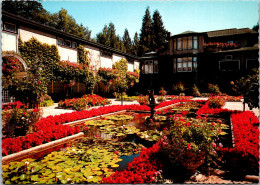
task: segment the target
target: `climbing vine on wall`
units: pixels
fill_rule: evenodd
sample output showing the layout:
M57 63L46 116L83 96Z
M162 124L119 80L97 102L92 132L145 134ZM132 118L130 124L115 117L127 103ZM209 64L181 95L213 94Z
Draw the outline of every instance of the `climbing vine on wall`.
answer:
M78 55L78 60L80 64L86 64L89 68L89 63L90 63L88 55L89 55L89 51L85 49L83 45L79 45L77 49Z
M20 37L19 40L18 46L22 57L27 64L29 68L29 71L34 75L41 75L47 83L49 83L56 78L54 74L54 70L56 69L56 64L60 61L60 57L58 52L58 48L54 45L50 45L43 43L39 42L36 38L32 37L29 41L23 43ZM41 74L36 74L39 73Z

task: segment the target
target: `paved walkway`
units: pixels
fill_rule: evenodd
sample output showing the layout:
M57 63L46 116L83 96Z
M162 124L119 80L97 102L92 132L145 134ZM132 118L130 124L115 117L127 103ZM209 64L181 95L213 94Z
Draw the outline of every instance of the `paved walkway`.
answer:
M42 107L43 111L43 117L46 117L50 115L59 115L65 113L70 113L76 111L74 110L60 109L56 109L57 106L58 108L58 103L56 103L52 106L46 107ZM237 110L243 110L243 103L241 102L226 102L225 106L223 107L224 109ZM121 105L121 101L117 101L114 99L108 99L111 100L111 104L109 105ZM125 102L124 100L123 105L140 104L136 101L130 102L126 101ZM254 114L259 117L259 109L253 109ZM209 98L194 98L191 100L206 100ZM246 105L246 110L249 110L247 103ZM97 106L93 108L97 108L100 106ZM89 108L92 109L93 107Z
M68 113L75 112L75 110L61 109L57 109L58 105L58 103L54 103L54 105L53 106L45 107L41 107L43 110L43 116L41 117L46 117L51 115L56 116L54 115L59 115L64 113ZM121 101L117 101L114 99L108 99L111 100L111 104L108 105L121 105ZM139 104L137 101L130 102L128 101L124 101L123 104L124 105ZM93 108L97 108L101 106L94 106L96 107L92 107L87 110L89 110Z

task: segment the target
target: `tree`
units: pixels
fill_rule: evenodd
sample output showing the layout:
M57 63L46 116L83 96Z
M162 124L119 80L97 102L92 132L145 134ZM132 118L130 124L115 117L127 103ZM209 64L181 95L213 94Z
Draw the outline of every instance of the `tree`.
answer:
M258 23L254 26L253 26L252 30L257 31L258 33L259 27L259 23Z
M123 92L124 92L129 88L127 79L128 63L126 59L122 59L113 64L112 68L116 70L117 72L116 78L114 80L115 87L117 91L121 94L121 103L123 106L123 101L122 96Z
M127 53L131 53L132 44L131 39L129 35L128 29L125 29L123 38L123 42L125 47L125 49Z
M162 46L165 42L167 37L167 33L168 33L164 27L163 23L162 18L158 10L156 10L153 15L152 30L153 34L152 39L152 44L151 49L154 51L161 48Z
M250 109L255 108L259 108L259 75L259 70L255 69L253 70L253 74L246 76L248 77L243 77L239 80L235 81L237 82L235 84L232 80L231 85L233 85L233 90L244 97L243 106L243 111L245 111L245 103L247 103Z
M107 25L105 25L102 31L102 33L98 33L97 36L97 43L98 43L109 46L110 44L109 34Z
M143 54L151 49L152 37L152 22L150 14L149 7L147 7L145 14L143 18L142 26L140 36L140 43L139 41L140 47L140 55L144 55Z
M115 26L112 22L110 22L108 28L108 32L109 36L110 44L109 46L113 48L118 49L120 48L119 45L118 39L116 35L116 31Z
M139 37L137 31L134 36L133 44L132 45L132 49L131 53L134 55L138 55L139 43Z

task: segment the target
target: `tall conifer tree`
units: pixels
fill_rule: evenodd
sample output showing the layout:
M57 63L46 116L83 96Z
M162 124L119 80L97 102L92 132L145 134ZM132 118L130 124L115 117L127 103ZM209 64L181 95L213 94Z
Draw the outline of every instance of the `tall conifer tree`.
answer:
M129 35L128 29L126 28L124 32L123 41L125 49L127 53L131 53L132 44L131 39Z
M164 27L163 23L162 18L158 10L156 10L153 15L152 28L153 33L152 40L152 44L151 49L154 51L161 48L164 43L166 42L167 34L168 33L166 29Z
M140 55L144 55L143 54L151 49L152 35L152 22L150 14L149 7L146 8L145 14L143 18L142 26L140 36Z
M134 36L132 47L132 52L130 52L134 55L138 55L139 43L139 37L137 31Z

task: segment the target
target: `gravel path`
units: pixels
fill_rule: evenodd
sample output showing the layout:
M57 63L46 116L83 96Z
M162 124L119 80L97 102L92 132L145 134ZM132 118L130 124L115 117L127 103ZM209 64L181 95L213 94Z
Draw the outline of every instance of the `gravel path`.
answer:
M58 107L58 103L56 103L52 106L46 107L42 107L43 111L43 117L46 117L50 115L59 115L65 113L70 113L75 111L76 110L60 109L55 108ZM224 109L237 110L243 110L243 103L241 102L226 102L225 106L223 107ZM109 105L121 105L121 101L117 101L114 99L108 99L111 100L111 104ZM136 101L130 102L128 101L124 101L123 104L123 105L140 104ZM205 98L196 97L191 100L206 100L209 98ZM259 109L253 109L254 114L259 117ZM89 110L93 108L97 108L100 106L95 106L97 107L93 107L89 108ZM247 103L246 105L246 110L249 110Z

